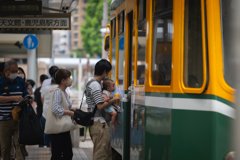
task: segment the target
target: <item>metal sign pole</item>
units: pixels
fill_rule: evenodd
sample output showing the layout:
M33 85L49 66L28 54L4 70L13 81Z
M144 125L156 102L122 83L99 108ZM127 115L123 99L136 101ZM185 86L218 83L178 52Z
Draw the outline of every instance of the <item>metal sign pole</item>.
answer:
M36 83L36 49L30 50L28 48L27 53L27 67L28 65L27 73L28 77L27 75L27 79L31 79L35 81Z

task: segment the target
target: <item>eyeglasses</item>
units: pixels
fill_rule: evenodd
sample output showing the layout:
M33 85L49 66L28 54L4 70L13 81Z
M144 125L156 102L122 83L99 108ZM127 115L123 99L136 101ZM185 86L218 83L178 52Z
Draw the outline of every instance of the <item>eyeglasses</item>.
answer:
M15 73L19 74L21 72L17 71L12 71L12 72L9 70L8 70L10 73L15 74Z

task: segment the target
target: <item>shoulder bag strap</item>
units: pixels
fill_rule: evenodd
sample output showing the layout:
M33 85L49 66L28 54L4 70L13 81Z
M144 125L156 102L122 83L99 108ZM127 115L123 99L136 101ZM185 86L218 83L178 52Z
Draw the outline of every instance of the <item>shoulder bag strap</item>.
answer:
M63 91L60 89L59 89L61 92L62 100L62 105L61 103L62 107L63 108L65 109L63 110L69 110L68 105L68 103Z
M87 85L86 85L83 93L82 100L80 105L80 111L82 107L83 99L86 92L87 86L89 86L92 82L97 81L95 78L92 79L87 83ZM96 105L95 108L96 108ZM94 109L95 110L95 109ZM94 111L93 112L94 112ZM95 112L96 112L96 111Z

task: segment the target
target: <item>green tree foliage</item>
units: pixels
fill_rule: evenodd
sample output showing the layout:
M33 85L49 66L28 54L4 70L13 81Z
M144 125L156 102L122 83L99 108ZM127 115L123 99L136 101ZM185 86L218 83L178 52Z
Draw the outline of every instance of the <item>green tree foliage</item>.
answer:
M101 22L103 18L103 0L88 0L87 6L86 7L86 11L85 20L86 20L81 29L82 38L84 51L87 53L89 53L92 58L95 53L98 54L101 58L102 46L102 37L100 32L101 26ZM111 0L108 0L109 7L107 8L111 8L110 7ZM108 12L108 15L110 15L110 12Z

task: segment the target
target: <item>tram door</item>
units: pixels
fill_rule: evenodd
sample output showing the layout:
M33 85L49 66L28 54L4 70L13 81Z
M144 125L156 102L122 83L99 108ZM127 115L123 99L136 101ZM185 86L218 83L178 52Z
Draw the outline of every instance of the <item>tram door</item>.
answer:
M128 47L129 59L128 63L129 67L128 72L128 87L131 91L131 98L128 98L128 103L127 107L128 115L128 128L127 132L128 136L128 156L127 160L140 160L144 157L142 153L144 134L143 136L144 130L142 125L143 121L143 118L141 118L144 112L144 106L142 105L145 98L144 97L145 65L145 57L146 35L143 28L145 23L138 24L138 30L134 25L133 14L132 12L128 14L128 43ZM138 39L135 39L137 35Z
M134 57L133 54L134 53L133 49L133 12L129 12L127 16L128 24L127 22L128 34L128 55L129 56L128 59L129 59L128 63L128 74L127 72L128 77L127 88L131 89L131 86L133 86L134 77L133 79L134 74L131 73L134 71L134 67L132 66L133 62L134 59L132 58ZM127 108L126 106L125 112L126 128L125 135L124 139L125 139L124 151L124 155L123 159L126 160L130 159L130 140L131 122L131 97L128 97Z

